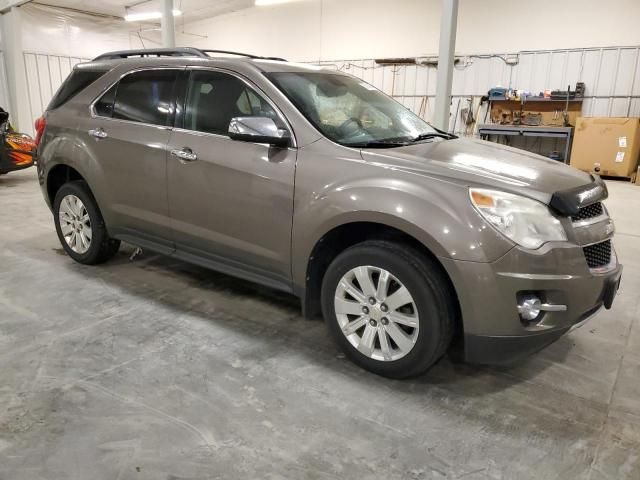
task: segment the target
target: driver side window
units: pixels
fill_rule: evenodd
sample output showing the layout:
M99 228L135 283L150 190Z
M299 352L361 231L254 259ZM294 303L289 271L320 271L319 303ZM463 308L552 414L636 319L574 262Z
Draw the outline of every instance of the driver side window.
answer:
M223 135L227 135L229 124L232 118L252 116L273 118L277 124L281 123L277 114L267 101L237 77L226 73L211 71L195 71L191 73L187 95L183 128L190 130Z

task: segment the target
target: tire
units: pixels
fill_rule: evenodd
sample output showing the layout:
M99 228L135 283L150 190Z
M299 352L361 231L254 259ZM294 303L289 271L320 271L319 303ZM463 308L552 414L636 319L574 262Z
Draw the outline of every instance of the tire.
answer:
M117 252L120 246L120 241L109 237L103 217L92 194L84 181L73 181L65 184L59 189L55 196L53 205L54 221L59 240L66 253L74 260L82 264L93 265L105 262L113 257ZM72 242L68 232L70 228L75 235L75 241ZM69 220L76 222L70 225Z
M382 376L399 379L423 374L445 353L451 342L458 313L457 301L449 281L439 265L432 259L408 245L387 241L367 241L349 248L337 256L329 266L323 279L321 296L323 315L330 331L347 356L355 363L365 369ZM383 277L387 278L388 293L383 286L379 296L377 290ZM363 290L357 278L371 279L371 284ZM376 291L374 300L365 295L366 305L362 303L362 293L371 292ZM403 303L408 297L412 301ZM344 284L351 284L345 290Z

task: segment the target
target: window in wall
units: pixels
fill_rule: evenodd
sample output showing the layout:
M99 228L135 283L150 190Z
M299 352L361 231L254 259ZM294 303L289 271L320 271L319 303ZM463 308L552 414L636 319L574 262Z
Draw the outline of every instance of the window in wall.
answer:
M269 103L260 95L235 76L220 72L204 71L191 73L186 104L184 123L184 128L191 130L223 135L227 135L229 124L232 118L242 116L249 116L268 117L273 119L280 128L285 126Z

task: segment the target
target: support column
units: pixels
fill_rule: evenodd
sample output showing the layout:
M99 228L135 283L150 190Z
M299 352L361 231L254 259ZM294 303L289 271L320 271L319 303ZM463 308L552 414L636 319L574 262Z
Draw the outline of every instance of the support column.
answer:
M30 112L30 101L26 78L24 56L22 44L22 25L20 8L13 6L8 11L4 11L0 18L2 38L2 47L6 73L8 101L8 105L2 105L10 114L10 123L18 130L25 133L33 133L34 129L32 115L38 116L43 112Z
M437 74L436 95L433 120L433 124L438 128L445 131L449 130L451 95L454 62L458 7L458 0L442 0L442 12L440 32L439 50L439 54Z
M162 15L161 22L162 44L164 48L171 48L175 47L175 31L173 11L173 0L162 0Z

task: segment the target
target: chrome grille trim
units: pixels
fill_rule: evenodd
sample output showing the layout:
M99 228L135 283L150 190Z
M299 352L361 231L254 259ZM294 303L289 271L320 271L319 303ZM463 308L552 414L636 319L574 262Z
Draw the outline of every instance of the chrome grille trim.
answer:
M574 219L573 223L573 226L578 228L587 226L607 220L610 217L605 213L602 214L591 218L575 221Z

